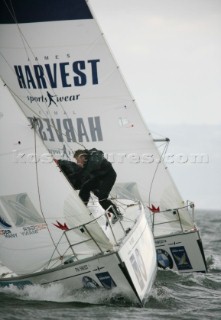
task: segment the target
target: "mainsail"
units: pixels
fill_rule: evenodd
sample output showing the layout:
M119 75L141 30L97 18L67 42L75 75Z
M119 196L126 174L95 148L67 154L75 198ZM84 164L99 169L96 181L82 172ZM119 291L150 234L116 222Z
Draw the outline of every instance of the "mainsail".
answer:
M19 106L30 121L35 119L38 135L54 158L70 159L74 151L79 148L95 148L103 150L117 171L117 182L122 185L130 183L136 186L139 196L151 212L164 211L163 217L165 221L172 219L168 215L168 210L176 208L185 207L184 203L165 166L151 134L145 124L134 100L126 84L92 13L85 0L66 0L65 3L59 0L49 1L38 0L29 2L25 0L15 1L6 0L1 3L0 24L0 64L1 76ZM179 212L184 227L191 228L193 224L185 208ZM179 221L166 225L172 230Z

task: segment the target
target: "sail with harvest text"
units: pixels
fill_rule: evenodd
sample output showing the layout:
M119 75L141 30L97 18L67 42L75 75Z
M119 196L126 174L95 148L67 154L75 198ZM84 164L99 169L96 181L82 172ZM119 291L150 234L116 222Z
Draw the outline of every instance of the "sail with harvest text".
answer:
M86 1L84 0L67 1L53 0L53 10L50 9L51 1L35 0L30 2L23 0L1 2L0 27L0 36L1 40L0 49L0 68L2 77L20 107L28 119L37 119L37 129L40 137L52 155L56 158L71 159L74 150L81 148L93 148L102 149L112 163L117 172L117 185L136 185L137 193L150 211L154 212L153 208L159 208L160 211L183 207L184 203L166 168L161 161L161 157L130 93L124 81L117 65ZM189 229L193 224L185 209L181 213L181 219L184 226ZM166 213L163 219L167 220Z

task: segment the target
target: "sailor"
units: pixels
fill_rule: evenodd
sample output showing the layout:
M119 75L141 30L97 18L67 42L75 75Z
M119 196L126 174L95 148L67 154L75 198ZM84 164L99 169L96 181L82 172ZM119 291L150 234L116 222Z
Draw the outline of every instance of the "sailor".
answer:
M81 186L81 175L83 168L82 169L79 165L72 161L64 160L58 160L54 159L54 160L66 177L72 186L75 190L79 190Z
M112 213L112 223L116 222L120 219L122 219L122 215L119 211L115 204L108 198L111 190L116 180L117 175L112 165L104 156L103 152L94 148L89 150L79 150L75 151L74 156L76 163L70 161L62 160L58 160L57 162L61 169L67 177L70 182L74 188L78 190L80 189L79 196L85 204L87 206L90 196L90 192L93 192L98 199L100 204L106 212L108 208L108 212Z
M121 214L116 206L108 197L111 190L116 180L117 175L112 165L104 156L103 152L94 148L89 150L78 150L75 152L74 157L78 165L83 169L81 173L81 182L82 182L80 190L79 195L83 202L87 205L90 197L90 192L93 192L98 199L100 204L104 209L105 211L107 210L113 214L112 223L114 223L118 220L122 218L122 214Z

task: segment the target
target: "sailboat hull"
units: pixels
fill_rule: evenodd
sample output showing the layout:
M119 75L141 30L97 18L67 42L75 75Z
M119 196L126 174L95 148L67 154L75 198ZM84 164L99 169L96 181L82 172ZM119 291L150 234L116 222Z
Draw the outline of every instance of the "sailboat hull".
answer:
M26 285L41 285L45 286L55 283L61 283L66 290L77 290L83 288L97 288L114 289L116 293L142 304L150 291L156 275L156 257L154 247L154 243L151 232L147 224L144 214L143 214L132 230L128 234L119 248L114 252L98 255L92 258L85 259L74 263L72 262L53 269L38 272L34 274L0 279L0 287L12 285L19 287L23 287Z
M207 272L207 267L202 244L202 241L198 230L195 229L188 232L179 233L171 235L155 237L155 242L157 257L158 267L164 269L171 269L182 273L191 272Z

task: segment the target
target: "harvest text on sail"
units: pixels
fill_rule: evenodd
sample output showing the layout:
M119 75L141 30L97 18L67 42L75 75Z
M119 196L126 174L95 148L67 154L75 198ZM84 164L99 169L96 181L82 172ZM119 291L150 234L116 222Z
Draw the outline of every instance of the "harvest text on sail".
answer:
M44 65L36 64L31 67L28 65L20 66L22 65L15 65L14 67L20 88L44 89L51 88L57 88L60 81L62 86L63 87L67 87L76 86L74 87L84 86L91 82L92 85L98 85L98 80L97 63L101 61L99 59L85 60L74 61L73 63L67 62L56 63L50 64L42 64ZM73 74L72 76L69 74Z

